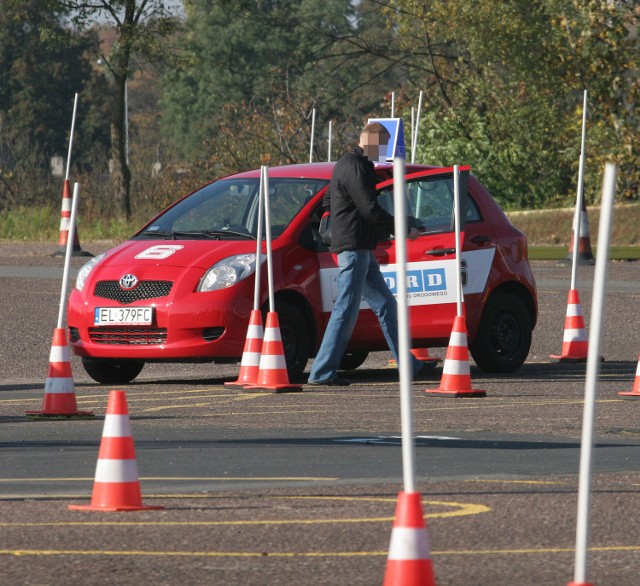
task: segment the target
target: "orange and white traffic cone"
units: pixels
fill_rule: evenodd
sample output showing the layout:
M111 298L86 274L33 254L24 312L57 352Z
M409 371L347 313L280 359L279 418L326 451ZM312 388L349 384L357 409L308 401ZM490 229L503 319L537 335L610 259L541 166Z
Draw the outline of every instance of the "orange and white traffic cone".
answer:
M429 547L429 542L421 505L421 495L416 492L411 493L399 492L387 561L384 586L435 586L435 580Z
M54 328L49 363L48 374L45 384L43 403L41 411L26 411L27 415L32 418L60 418L65 419L93 417L94 413L86 411L78 411L77 407L74 382L71 367L70 358L65 328Z
M551 359L560 362L577 363L586 361L588 353L588 341L585 328L578 291L570 288L568 296L567 310L565 320L564 331L561 355L550 355Z
M579 231L577 258L578 264L594 264L595 260L592 251L590 240L590 235L588 217L585 199L582 197L582 207L580 212L579 225L580 233ZM573 229L568 252L566 260L573 260L574 246L574 241L575 235Z
M242 386L256 383L258 377L263 340L263 330L262 315L260 310L255 309L251 311L249 324L242 356L238 380L223 383L229 386Z
M72 203L72 198L69 179L65 179L63 189L63 193L61 211L60 232L59 234L58 249L52 256L65 256L67 247L69 234ZM82 249L79 240L77 226L74 232L74 239L72 251L72 256L93 256L92 254Z
M466 324L464 316L455 316L449 344L446 353L440 387L436 389L428 389L424 391L431 395L450 397L486 397L486 391L473 389L471 387L470 371Z
M243 386L246 391L270 390L277 393L302 391L302 386L291 384L289 381L277 312L268 312L266 322L258 375L255 383Z
M146 506L142 504L141 493L134 444L132 436L125 392L121 390L114 390L110 392L97 464L91 503L87 505L69 505L70 510L125 511L163 509L163 506Z
M631 391L624 391L618 392L618 395L624 397L636 399L640 398L640 357L639 355L635 376L634 383Z

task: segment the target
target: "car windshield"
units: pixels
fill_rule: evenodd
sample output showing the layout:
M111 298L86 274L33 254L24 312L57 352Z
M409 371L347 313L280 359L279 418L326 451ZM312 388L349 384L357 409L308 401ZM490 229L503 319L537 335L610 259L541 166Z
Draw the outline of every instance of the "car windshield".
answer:
M139 238L147 238L151 237L172 239L195 238L204 239L209 238L240 239L257 237L259 179L235 179L231 178L218 181L203 187L168 210L134 237ZM317 179L287 178L269 178L269 189L271 229L272 238L277 238L296 215L328 181Z

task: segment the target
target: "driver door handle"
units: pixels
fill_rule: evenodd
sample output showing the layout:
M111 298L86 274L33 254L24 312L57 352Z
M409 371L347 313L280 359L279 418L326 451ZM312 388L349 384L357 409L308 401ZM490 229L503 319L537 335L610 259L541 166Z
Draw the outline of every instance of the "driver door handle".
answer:
M434 256L444 256L446 255L455 253L455 248L443 248L439 249L436 249L428 250L424 252L425 255Z

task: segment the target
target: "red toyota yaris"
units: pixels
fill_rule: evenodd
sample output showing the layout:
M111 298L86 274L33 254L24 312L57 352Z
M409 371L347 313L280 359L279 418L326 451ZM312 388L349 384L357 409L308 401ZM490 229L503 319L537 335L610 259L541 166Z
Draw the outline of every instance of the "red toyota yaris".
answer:
M136 378L146 362L227 362L241 359L253 301L260 170L254 170L219 179L177 201L123 244L88 261L79 272L67 309L70 344L91 377L104 384L123 384ZM479 368L492 372L510 372L521 366L527 357L537 317L536 286L528 260L526 237L511 224L492 196L464 166L460 181L464 221L462 277L470 352ZM298 379L319 347L337 292L337 264L318 234L322 199L333 170L332 162L269 168L269 184L275 300L290 379ZM406 165L407 198L412 215L421 221L425 230L417 240L408 242L408 291L413 348L447 346L456 309L455 242L453 227L453 169ZM346 370L360 366L370 352L388 349L374 313L363 304L351 342L341 364ZM375 253L392 292L396 286L394 235L381 233ZM377 164L379 202L393 214L393 165ZM268 302L267 270L262 270L261 307L266 313Z

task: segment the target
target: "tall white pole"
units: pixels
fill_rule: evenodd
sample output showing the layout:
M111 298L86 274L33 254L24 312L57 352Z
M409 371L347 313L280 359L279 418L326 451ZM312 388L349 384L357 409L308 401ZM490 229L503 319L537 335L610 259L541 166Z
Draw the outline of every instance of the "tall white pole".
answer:
M312 122L311 131L310 146L309 159L309 163L313 163L313 148L314 144L315 124L316 111L314 107L312 110Z
M592 302L592 314L588 350L581 448L575 558L574 580L576 584L586 584L588 538L589 534L590 485L592 464L593 438L593 431L595 415L595 398L600 366L600 345L608 262L608 255L615 194L616 174L616 165L607 162L605 168L598 239L598 255L596 261Z
M69 180L72 148L76 117L78 100L78 93L75 93L73 110L72 119L68 149L68 152L66 168L65 180Z
M456 298L457 306L457 316L463 316L462 309L463 295L461 279L461 220L459 180L459 166L455 164L453 168L454 192L454 222L455 240L456 262L456 284L457 294Z
M579 170L576 207L574 215L573 236L573 256L572 263L571 286L572 290L576 289L577 284L577 264L582 211L584 195L583 191L584 179L585 152L586 132L587 100L587 91L585 88L583 99L583 115L582 122L581 151L579 161Z
M332 122L330 119L329 123L328 132L328 148L327 161L331 163L332 145Z
M73 245L75 233L76 220L79 192L79 185L76 181L74 185L71 208L70 221L66 249L61 290L60 303L57 324L57 329L64 328L65 304L66 296L68 284L71 259L73 255Z
M268 288L269 290L269 311L271 312L275 311L273 274L272 257L271 232L270 198L269 193L269 189L268 166L262 166L262 172L264 176L264 200L265 222L266 251L267 257Z
M393 118L394 118L395 110L395 92L392 92L391 95L391 108L390 117Z
M412 397L411 390L412 376L410 354L410 333L407 294L407 245L406 241L407 227L405 184L405 170L404 159L397 157L393 160L394 192L394 226L396 237L396 261L397 283L399 364L401 408L402 446L404 489L406 493L415 493L415 448L412 427Z
M418 109L417 108L415 127L414 132L414 136L412 140L413 144L412 153L412 163L415 163L416 159L419 131L420 119L420 115L422 106L423 94L422 89L419 94Z
M415 109L413 106L411 109L411 124L410 135L411 159L411 163L414 163L415 159L415 154L414 156L415 148L414 142L415 114Z
M264 176L263 167L261 167L258 200L258 222L256 238L257 242L256 249L256 261L254 291L254 302L253 309L259 309L260 305L261 266L261 257L263 230L264 189Z

